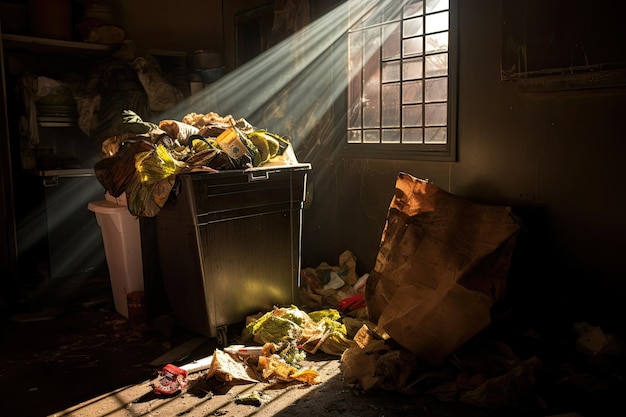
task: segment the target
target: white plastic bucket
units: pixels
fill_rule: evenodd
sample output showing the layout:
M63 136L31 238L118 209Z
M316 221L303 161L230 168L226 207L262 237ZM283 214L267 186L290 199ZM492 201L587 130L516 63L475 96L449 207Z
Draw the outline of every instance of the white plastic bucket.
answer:
M139 220L129 212L126 206L117 204L107 198L107 200L89 202L88 209L95 213L97 222L101 230L103 239L105 255L109 272L116 311L128 319L127 293L144 290L142 257Z

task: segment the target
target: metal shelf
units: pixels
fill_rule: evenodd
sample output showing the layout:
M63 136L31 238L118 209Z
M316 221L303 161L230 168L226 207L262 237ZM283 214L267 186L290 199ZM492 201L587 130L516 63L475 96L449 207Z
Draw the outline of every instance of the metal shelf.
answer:
M65 55L76 54L77 52L95 55L101 55L111 53L111 47L107 45L98 44L86 42L81 42L61 40L46 38L28 36L11 34L2 34L2 39L4 48L13 49L20 49L38 53L61 55Z

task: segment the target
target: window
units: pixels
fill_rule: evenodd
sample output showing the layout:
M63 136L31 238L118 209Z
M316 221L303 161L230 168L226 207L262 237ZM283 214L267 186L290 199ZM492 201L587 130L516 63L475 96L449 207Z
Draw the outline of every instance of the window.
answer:
M456 116L455 29L456 0L379 0L361 3L351 9L351 22L348 37L348 85L347 148L349 155L398 159L455 161L456 139ZM365 4L370 5L369 10L363 10Z

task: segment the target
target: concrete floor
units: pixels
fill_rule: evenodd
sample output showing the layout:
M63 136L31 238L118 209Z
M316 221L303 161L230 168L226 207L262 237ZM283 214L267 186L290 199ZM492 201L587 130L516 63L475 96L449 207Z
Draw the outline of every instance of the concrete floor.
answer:
M3 316L0 349L0 415L22 417L63 416L261 416L329 416L338 415L354 417L386 416L463 417L539 417L561 415L572 417L602 417L619 404L625 387L621 370L616 368L608 384L591 374L575 373L579 379L570 379L564 385L562 373L552 375L537 386L538 395L527 404L503 409L490 409L470 406L453 400L445 402L427 393L409 395L392 392L363 392L344 383L339 358L323 354L309 355L303 366L318 370L322 384L311 386L300 383L262 382L250 384L201 384L205 370L189 375L190 387L186 392L169 397L156 394L149 385L166 362L181 365L211 355L217 347L216 340L179 327L170 316L162 316L147 324L133 324L116 312L111 299L88 298L61 308L48 307L38 311ZM256 406L237 403L238 397L258 390L262 403ZM559 364L545 363L545 369L548 374L571 364L565 360ZM241 328L234 326L229 329L229 342L236 343Z
M176 362L180 365L211 354L217 346L215 340L177 328L168 338L156 330L134 326L117 313L100 308L76 307L62 311L48 310L37 317L51 315L49 319L19 316L20 321L7 320L3 324L0 373L0 384L5 400L0 402L0 415L25 417L58 416L178 416L315 416L319 415L376 416L495 416L495 411L478 409L454 402L441 402L432 398L385 392L363 393L346 386L343 382L338 358L323 354L309 355L304 365L318 371L323 382L317 386L295 383L217 384L204 391L198 381L206 371L190 374L187 392L169 397L154 393L150 385L162 365L150 365L160 357L176 351L181 346L198 346L191 352L184 348L178 353L186 358ZM261 406L238 404L237 398L258 390L262 401ZM520 411L520 416L541 415Z

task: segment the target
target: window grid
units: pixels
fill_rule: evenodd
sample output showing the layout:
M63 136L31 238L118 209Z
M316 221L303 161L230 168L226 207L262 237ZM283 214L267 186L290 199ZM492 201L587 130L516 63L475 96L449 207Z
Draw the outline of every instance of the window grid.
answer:
M448 70L449 32L450 28L448 0L409 0L393 18L384 15L382 21L371 18L372 14L368 14L369 22L358 22L349 33L349 64L351 79L348 89L348 143L373 144L407 144L419 146L448 143ZM372 49L373 44L376 50L372 56L366 57L365 52ZM389 5L378 1L377 9L382 10ZM378 83L378 92L373 92L372 83ZM371 67L375 60L378 69ZM377 41L372 40L374 31ZM392 104L386 98L393 98Z

